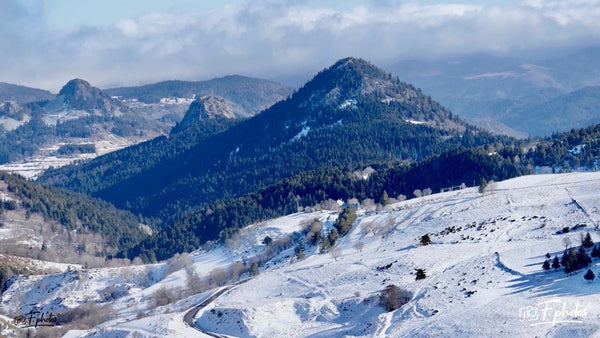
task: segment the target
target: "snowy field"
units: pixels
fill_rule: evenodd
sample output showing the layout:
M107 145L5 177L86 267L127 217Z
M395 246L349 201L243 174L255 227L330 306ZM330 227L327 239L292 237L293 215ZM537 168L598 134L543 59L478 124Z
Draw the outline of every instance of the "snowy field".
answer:
M569 238L573 246L579 246L581 235L589 231L595 243L600 241L597 229L600 219L600 173L572 173L568 174L526 176L492 184L483 195L473 188L427 196L390 205L378 212L361 210L357 221L349 234L338 241L339 255L319 254L314 247L306 246L306 259L294 259L293 247L279 254L261 269L260 275L229 290L198 312L195 322L197 328L230 336L283 337L337 337L341 336L426 337L432 336L465 337L577 337L600 336L600 275L592 284L583 279L586 268L567 275L562 269L545 272L542 268L546 253L560 258L565 248L565 238ZM160 288L186 288L186 273L184 269L167 274L164 263L149 266L104 269L20 278L3 294L0 313L7 315L10 310L30 306L57 311L62 307L73 307L86 301L102 302L101 291L110 285L127 284L127 295L108 302L116 312L115 319L88 330L70 331L67 336L121 337L128 335L183 337L202 336L200 332L183 323L183 314L217 290L187 297L173 304L156 307L147 297ZM218 245L192 254L193 267L198 274L205 276L215 268L230 266L233 262L253 257L264 249L263 238L268 235L275 240L300 229L308 221L317 218L329 229L335 220L335 211L296 214L250 226L225 246ZM407 304L389 313L379 303L379 293L391 283L411 292ZM139 279L143 272L163 275L160 282L147 287ZM428 233L432 243L427 246L421 246L418 239ZM416 268L425 269L426 279L415 280ZM591 269L599 276L598 260L594 259ZM572 230L565 234L556 233L566 227ZM38 288L40 280L46 289Z
M131 138L129 139L106 133L94 140L83 140L81 144L88 144L93 143L96 148L96 153L89 153L69 155L55 155L56 151L65 143L60 143L50 147L39 150L37 155L31 157L26 160L19 162L8 163L0 165L0 170L18 174L29 179L35 179L45 171L50 168L58 168L72 163L76 161L81 161L91 159L105 154L114 151L130 146L144 140L137 138Z

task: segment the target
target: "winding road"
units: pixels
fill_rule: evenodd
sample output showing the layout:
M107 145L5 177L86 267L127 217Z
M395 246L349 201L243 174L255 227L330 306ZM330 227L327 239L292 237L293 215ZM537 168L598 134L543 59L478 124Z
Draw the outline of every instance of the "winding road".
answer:
M194 320L198 312L205 307L215 300L220 296L229 291L233 288L248 281L252 279L251 277L246 279L224 287L207 298L199 304L186 312L183 318L184 322L191 327L201 332L206 335L213 337L221 338L228 337L214 332L204 330L199 328L194 325Z

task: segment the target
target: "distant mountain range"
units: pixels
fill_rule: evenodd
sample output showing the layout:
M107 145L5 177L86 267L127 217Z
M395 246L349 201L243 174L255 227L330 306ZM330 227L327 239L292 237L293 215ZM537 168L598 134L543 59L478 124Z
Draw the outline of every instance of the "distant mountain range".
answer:
M485 121L479 125L485 126L487 121L490 128L505 133L511 133L510 129L501 126L502 123L512 129L513 134L545 136L555 132L584 127L591 123L600 123L600 113L597 108L598 86L600 86L600 47L574 51L571 55L545 59L537 58L510 58L481 54L470 55L433 61L404 61L389 65L387 69L426 91L455 113L463 118Z
M239 76L230 76L224 78L199 82L171 81L140 87L118 88L104 91L81 79L75 79L68 82L56 96L45 91L14 85L0 84L0 98L11 99L0 103L0 164L10 162L26 160L34 155L39 157L36 161L53 154L41 149L54 149L66 144L73 144L77 147L82 144L100 144L105 149L116 149L166 133L181 120L184 126L192 118L191 113L182 121L185 111L203 108L203 114L214 115L226 115L233 118L247 118L292 93L290 88L269 81Z
M48 100L52 99L54 96L50 91L45 90L33 88L12 84L0 82L0 102L13 101L18 104Z
M111 97L99 89L92 86L84 80L76 79L68 82L54 98L48 101L35 102L24 104L17 104L11 101L3 103L1 111L5 114L0 116L0 124L3 128L0 132L0 163L5 163L23 160L35 155L44 156L52 155L52 149L59 150L61 145L70 144L78 145L85 144L92 144L112 138L127 140L122 142L126 145L157 136L161 131L142 116L136 114L121 102Z
M109 95L118 97L122 100L135 100L147 104L155 104L167 101L169 99L186 99L190 100L206 96L218 97L224 99L237 117L249 117L267 108L275 102L281 100L292 93L292 89L275 82L237 75L232 75L205 81L167 81L136 87L126 87L114 88L105 90Z

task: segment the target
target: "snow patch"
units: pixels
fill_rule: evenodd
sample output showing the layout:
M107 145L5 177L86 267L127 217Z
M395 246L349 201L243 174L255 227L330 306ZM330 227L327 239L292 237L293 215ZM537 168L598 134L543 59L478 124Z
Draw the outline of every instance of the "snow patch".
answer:
M355 99L346 99L339 107L339 109L345 109L349 108L353 109L357 109L357 100Z
M168 98L161 98L159 102L162 104L169 104L186 105L190 105L194 100L194 98L184 98L174 97L170 97Z
M301 131L292 138L288 143L292 143L303 137L307 136L311 128L309 127L311 126L304 126Z
M585 144L581 145L578 145L574 147L568 151L571 156L572 154L572 156L581 154L581 153L586 146Z

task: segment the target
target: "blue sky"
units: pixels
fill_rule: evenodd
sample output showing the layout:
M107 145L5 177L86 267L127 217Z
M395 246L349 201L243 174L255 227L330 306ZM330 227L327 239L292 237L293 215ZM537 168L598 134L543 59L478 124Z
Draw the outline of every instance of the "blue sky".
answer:
M238 74L267 78L280 78L302 74L312 74L344 57L351 56L362 57L378 65L385 65L401 59L437 58L465 53L490 53L506 55L517 55L543 49L570 50L600 44L600 0L512 0L500 1L450 0L402 1L389 0L373 1L281 1L105 0L1 0L0 5L0 58L0 82L14 83L56 91L71 78L80 77L101 88L115 86L144 84L169 79L200 80L231 74Z
M233 5L243 3L243 0L211 1L171 0L104 0L100 1L96 0L46 0L44 3L48 11L48 23L52 26L57 27L70 28L87 25L108 25L113 24L124 18L133 18L154 13L172 13L176 14L185 13L191 11L205 11L218 9L228 5Z

